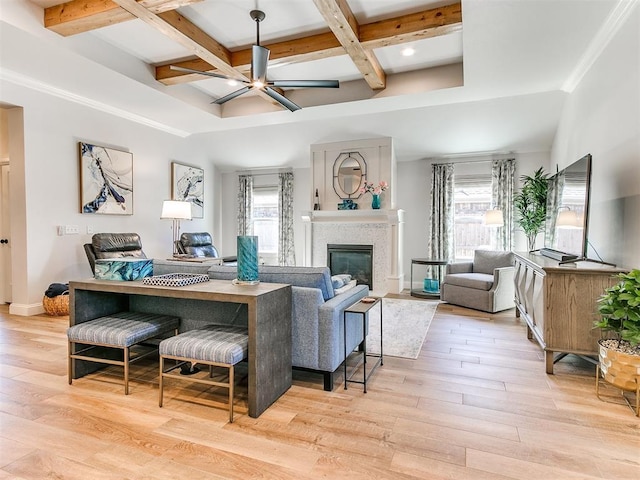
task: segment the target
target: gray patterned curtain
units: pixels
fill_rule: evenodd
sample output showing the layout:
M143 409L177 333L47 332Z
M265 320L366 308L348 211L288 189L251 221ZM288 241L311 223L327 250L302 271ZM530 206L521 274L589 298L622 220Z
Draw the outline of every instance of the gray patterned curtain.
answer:
M453 260L455 248L454 241L454 216L455 212L454 201L454 164L432 164L432 171L431 200L431 222L430 226L431 234L431 238L429 242L429 254L432 259L436 259ZM432 276L437 272L431 272Z
M251 219L252 215L253 180L252 175L240 175L239 178L238 201L237 224L238 235L251 235L252 231Z
M279 236L278 259L280 266L295 266L294 234L293 223L294 223L293 214L294 216L293 207L294 177L292 172L279 173Z
M515 179L515 169L516 163L514 158L508 159L493 160L492 165L492 200L493 208L503 211L504 226L492 229L493 243L499 249L509 251L513 249L513 233L514 225L513 202Z

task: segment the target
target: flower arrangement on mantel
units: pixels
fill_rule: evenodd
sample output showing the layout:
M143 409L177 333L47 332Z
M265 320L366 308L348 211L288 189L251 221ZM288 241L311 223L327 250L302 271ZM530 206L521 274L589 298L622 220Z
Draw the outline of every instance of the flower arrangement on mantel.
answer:
M384 191L388 189L388 184L384 181L380 181L378 185L374 185L373 182L365 182L360 191L361 194L368 193L372 193L372 209L376 210L381 208L380 194Z
M370 193L373 195L380 195L384 191L388 189L389 187L388 183L384 181L380 181L378 185L374 185L374 182L365 182L362 188L361 186L360 192L361 194Z

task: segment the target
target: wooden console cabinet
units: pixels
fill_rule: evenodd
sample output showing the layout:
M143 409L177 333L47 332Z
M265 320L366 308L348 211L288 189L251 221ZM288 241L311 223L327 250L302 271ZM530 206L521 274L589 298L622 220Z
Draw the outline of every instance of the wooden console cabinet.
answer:
M546 373L553 374L553 364L568 353L592 356L597 356L597 342L600 338L600 331L593 328L593 323L598 317L596 301L606 288L615 284L618 280L614 275L625 270L594 263L584 262L562 265L557 261L540 255L515 252L515 294L516 316L524 318L527 324L528 339L535 338L545 352ZM554 352L560 353L554 358Z

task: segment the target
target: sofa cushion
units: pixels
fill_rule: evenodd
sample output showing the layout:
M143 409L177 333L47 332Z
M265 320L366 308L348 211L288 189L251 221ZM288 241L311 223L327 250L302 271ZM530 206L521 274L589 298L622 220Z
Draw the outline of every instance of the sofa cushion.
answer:
M496 268L511 266L514 264L514 260L513 253L508 251L480 250L476 250L474 253L473 270L474 273L480 273L493 275L493 270Z
M316 288L320 290L325 301L335 296L329 268L325 267L265 266L259 266L259 280L262 282L288 284L301 287ZM210 278L215 279L233 280L237 277L236 266L211 266L208 271Z
M444 283L463 287L486 291L490 290L493 285L494 279L493 275L481 273L461 273L459 274L449 274L444 277Z

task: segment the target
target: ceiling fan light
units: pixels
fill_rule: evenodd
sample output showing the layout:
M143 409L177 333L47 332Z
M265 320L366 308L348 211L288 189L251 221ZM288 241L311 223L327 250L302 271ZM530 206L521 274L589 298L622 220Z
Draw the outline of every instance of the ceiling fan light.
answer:
M253 82L253 86L256 88L264 88L265 84L262 82L258 80L257 80Z

